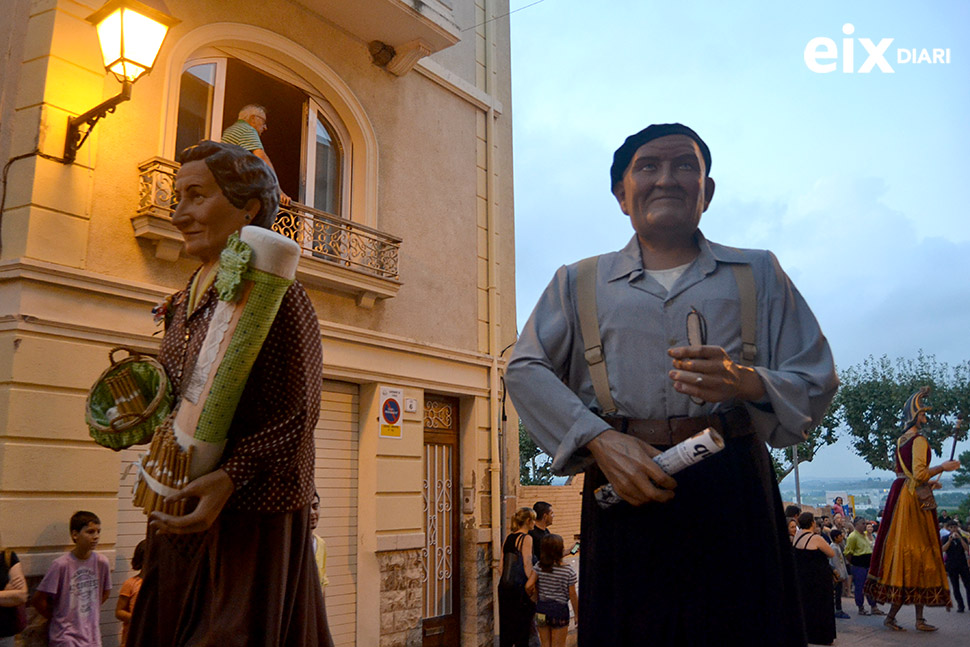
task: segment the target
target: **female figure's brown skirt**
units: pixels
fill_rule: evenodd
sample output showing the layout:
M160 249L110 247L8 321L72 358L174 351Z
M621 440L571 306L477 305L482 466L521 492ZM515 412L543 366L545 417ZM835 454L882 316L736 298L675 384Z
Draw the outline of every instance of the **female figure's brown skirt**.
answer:
M149 530L143 583L133 615L128 643L142 647L258 647L330 647L332 643L327 623L324 601L312 552L309 524L309 506L290 513L261 514L252 512L225 511L207 532L189 535L157 535Z

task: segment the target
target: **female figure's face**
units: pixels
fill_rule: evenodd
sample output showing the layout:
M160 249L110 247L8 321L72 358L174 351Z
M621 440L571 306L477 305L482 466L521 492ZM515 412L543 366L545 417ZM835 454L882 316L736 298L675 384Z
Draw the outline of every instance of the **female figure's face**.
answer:
M797 524L795 520L789 520L788 525L788 529L790 537L794 537L797 531Z
M183 235L187 254L207 264L213 263L217 260L230 235L243 227L259 211L259 200L252 200L241 210L228 201L203 159L183 164L176 175L175 186L177 206L172 219L173 224Z

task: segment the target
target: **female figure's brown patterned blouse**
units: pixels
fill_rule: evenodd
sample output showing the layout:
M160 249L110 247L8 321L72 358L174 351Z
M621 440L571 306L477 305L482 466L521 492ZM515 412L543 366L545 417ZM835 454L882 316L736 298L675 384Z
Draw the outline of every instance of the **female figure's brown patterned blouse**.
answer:
M286 293L274 322L256 360L230 427L227 444L220 467L226 471L235 486L235 490L225 509L263 512L288 512L308 505L313 495L314 429L319 416L322 385L322 351L318 320L304 288L296 281ZM159 359L171 380L176 398L180 397L182 381L191 374L217 303L215 289L210 287L201 298L195 311L187 316L188 288L172 297L173 312L163 340Z

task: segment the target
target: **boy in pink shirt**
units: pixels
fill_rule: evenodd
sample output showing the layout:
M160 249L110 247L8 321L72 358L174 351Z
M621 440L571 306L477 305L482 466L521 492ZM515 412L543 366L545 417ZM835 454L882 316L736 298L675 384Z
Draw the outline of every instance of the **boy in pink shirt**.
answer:
M54 561L38 587L32 603L39 613L50 620L48 630L50 647L101 647L100 616L100 607L108 597L111 587L109 562L104 556L94 552L100 536L101 525L98 517L90 512L80 511L71 516L70 533L76 548Z

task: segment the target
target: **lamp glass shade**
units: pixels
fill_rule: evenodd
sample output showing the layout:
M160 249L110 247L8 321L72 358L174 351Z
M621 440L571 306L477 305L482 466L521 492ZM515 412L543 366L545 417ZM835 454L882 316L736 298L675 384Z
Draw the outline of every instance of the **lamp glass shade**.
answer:
M121 81L127 80L133 82L152 68L169 26L144 15L124 5L104 16L96 25L101 46L105 67Z

